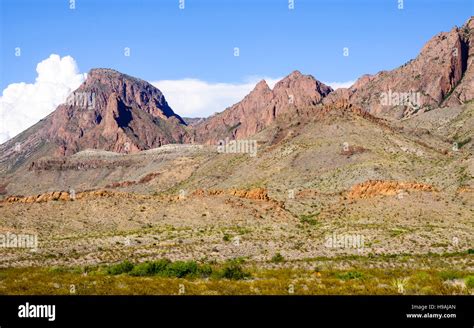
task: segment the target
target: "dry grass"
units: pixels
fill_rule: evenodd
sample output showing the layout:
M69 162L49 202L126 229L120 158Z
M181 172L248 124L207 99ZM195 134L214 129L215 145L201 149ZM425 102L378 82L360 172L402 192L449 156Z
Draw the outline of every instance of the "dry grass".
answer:
M348 270L321 270L278 269L270 270L250 269L251 277L240 280L232 280L215 277L203 278L177 278L156 276L144 277L137 277L126 274L111 275L98 268L22 268L0 270L0 294L17 295L153 295L285 295L289 294L302 295L392 295L398 294L417 295L437 295L474 294L472 272L464 271L393 269L368 269L360 268Z

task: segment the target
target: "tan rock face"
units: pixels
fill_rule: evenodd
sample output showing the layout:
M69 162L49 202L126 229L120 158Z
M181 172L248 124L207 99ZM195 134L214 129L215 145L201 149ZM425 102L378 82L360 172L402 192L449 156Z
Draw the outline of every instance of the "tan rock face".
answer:
M324 104L330 104L341 99L345 99L371 113L378 115L385 115L398 118L409 116L416 112L441 106L462 104L474 98L474 68L472 62L474 51L474 20L472 16L463 27L453 29L449 32L440 33L427 42L417 57L398 68L391 71L382 71L373 76L367 75L362 76L350 89L339 89L323 100Z
M244 198L256 200L269 200L268 193L267 195L267 190L263 188L254 188L249 190L235 189L231 190L230 193L232 195L240 197L240 198Z
M248 137L262 130L273 122L276 117L285 113L293 112L298 116L298 110L308 106L312 106L320 102L332 89L308 75L304 75L297 71L295 71L277 83L272 91L264 80L259 82L251 93L240 102L227 109L223 112L211 117L196 125L195 130L196 141L209 144L213 144L228 137L232 139L240 139Z
M241 198L256 200L263 200L268 201L270 200L267 189L263 188L254 188L250 189L241 189L219 190L209 190L197 189L190 195L195 196L209 196L228 195L235 196Z
M388 181L372 180L353 186L349 193L349 199L371 198L377 196L385 196L396 195L402 192L409 191L423 191L432 192L437 190L433 186L420 183L408 182Z
M124 198L143 197L147 197L142 195L104 189L98 189L79 192L72 197L71 193L64 191L57 191L49 192L33 196L10 196L0 202L1 203L41 203L53 201L70 201L88 199L93 199L103 197L120 197ZM210 196L227 195L254 200L259 200L270 201L267 190L264 188L254 188L250 189L241 189L219 190L210 190L206 191L202 189L198 189L191 193L191 196ZM173 201L177 201L185 199L179 196L160 196ZM122 185L118 185L114 187L122 187Z
M2 202L7 203L41 203L53 201L71 201L85 199L94 199L100 197L132 197L135 195L121 192L106 190L100 189L102 190L93 190L89 191L79 192L72 197L71 193L64 191L59 191L49 192L34 196L9 196Z

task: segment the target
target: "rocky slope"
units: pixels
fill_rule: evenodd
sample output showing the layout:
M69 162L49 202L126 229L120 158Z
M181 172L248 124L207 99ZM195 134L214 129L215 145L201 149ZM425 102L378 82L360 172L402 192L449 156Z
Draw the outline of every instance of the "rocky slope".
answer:
M473 172L465 161L472 157L472 142L454 151L448 137L460 125L472 134L474 106L471 102L455 110L436 109L428 113L405 120L401 126L394 127L350 106L332 108L319 105L298 116L286 113L254 136L259 142L258 155L211 152L211 147L194 147L190 149L169 149L165 155L152 150L131 154L118 154L83 152L70 156L66 163L48 162L36 166L6 187L9 193L23 196L7 197L0 205L3 219L1 227L7 231L37 233L41 246L36 253L29 250L10 250L0 259L0 267L74 265L92 265L114 263L127 259L141 261L161 259L221 261L243 257L259 266L265 263L273 266L272 257L279 252L293 269L296 261L319 260L310 264L312 270L321 264L320 257L333 258L344 255L369 257L401 254L442 254L465 251L472 248ZM365 244L363 249L326 247L327 237L334 236L363 236ZM473 268L467 254L457 263L449 263L450 268ZM420 118L432 126L428 135L411 123ZM124 181L137 181L106 190L104 184ZM109 165L130 162L135 163L130 167ZM68 191L70 185L75 189L75 200ZM420 135L430 137L420 144ZM147 179L151 171L159 174ZM345 270L350 265L344 260Z
M474 44L474 19L472 16L464 26L454 28L449 32L440 33L427 42L417 57L398 68L390 71L382 71L373 76L364 74L352 87L345 89L339 89L323 100L327 104L344 99L374 114L394 118L401 118L409 116L419 111L424 111L443 106L450 106L463 104L473 99L474 95L474 68L473 64Z

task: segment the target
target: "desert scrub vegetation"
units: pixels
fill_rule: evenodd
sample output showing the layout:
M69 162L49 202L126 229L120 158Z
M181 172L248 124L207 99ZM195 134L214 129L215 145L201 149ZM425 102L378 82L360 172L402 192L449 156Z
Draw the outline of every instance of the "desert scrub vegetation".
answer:
M250 273L245 271L242 267L243 260L241 259L233 259L235 260L228 261L224 266L222 270L216 272L216 277L221 278L223 278L233 280L239 280L248 278L252 275Z
M239 259L229 260L221 266L212 266L208 264L199 264L194 261L177 261L173 262L167 259L162 259L155 261L150 261L134 264L126 260L118 264L107 266L102 270L107 274L114 275L126 274L130 276L140 277L155 276L170 278L221 278L235 280L245 279L250 277L250 273L247 272L242 268L243 260Z
M284 257L279 253L277 253L272 257L271 262L276 263L280 263L285 261Z
M345 281L347 280L356 279L360 279L364 278L364 274L358 271L350 271L348 272L336 273L335 276L340 279Z
M132 263L126 260L116 265L112 265L106 268L106 272L109 274L114 275L116 275L124 273L128 273L133 270L134 266Z
M300 215L300 222L303 224L315 225L318 223L316 219L316 218L319 214L319 212L317 212L313 214L304 215Z
M50 294L73 295L178 295L184 285L186 295L289 295L288 286L294 286L294 295L391 295L403 293L409 295L454 295L463 294L468 295L474 293L474 278L472 271L462 270L449 272L445 270L419 270L407 268L373 269L363 265L349 270L327 269L293 269L289 268L265 269L250 267L244 272L240 259L220 264L210 264L212 272L207 272L208 277L199 276L199 268L203 269L204 264L188 262L171 262L164 260L138 264L128 263L120 263L113 266L89 268L76 267L66 268L16 268L0 269L0 295L46 295ZM131 275L132 270L136 270L147 275ZM111 272L127 271L119 274L110 274L107 270L113 268ZM155 270L159 274L149 274Z
M465 278L465 280L466 286L471 289L474 289L474 275L470 275Z
M112 275L103 270L90 270L86 276L83 269L52 270L40 268L0 269L0 294L29 295L59 294L66 295L76 294L83 295L177 295L184 285L186 295L288 295L288 286L294 286L294 295L388 295L401 294L400 285L403 284L403 294L416 295L439 295L470 294L474 293L474 276L469 271L454 271L448 274L442 274L437 270L383 269L358 268L354 270L309 270L282 268L278 269L251 269L251 279L241 279L248 276L238 267L239 261L235 260L222 266L216 274L206 278L200 277L189 279L186 273L184 278L177 278L175 273L141 276L136 276L126 273ZM173 266L178 272L189 272L189 268L196 268L189 262L171 262L159 261L162 267ZM146 270L148 275L151 266L150 262L145 266L141 266L145 263L133 265ZM131 266L127 263L115 268L128 270ZM458 277L455 281L443 281L447 277L451 278ZM75 292L71 293L71 285L75 286ZM455 283L463 280L463 284Z

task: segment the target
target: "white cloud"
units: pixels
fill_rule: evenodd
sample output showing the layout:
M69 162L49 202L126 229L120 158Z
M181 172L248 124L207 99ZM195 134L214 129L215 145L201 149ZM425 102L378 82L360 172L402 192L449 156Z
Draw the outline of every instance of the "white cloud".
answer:
M167 80L156 81L151 83L163 92L171 108L178 114L185 117L207 117L217 112L221 112L226 108L238 102L250 92L260 80L265 79L270 88L273 88L274 84L281 79L251 77L242 83L210 83L197 79Z
M18 134L27 128L33 125L53 111L60 104L66 101L68 95L80 85L86 79L86 74L80 74L75 60L69 56L61 57L55 54L51 54L48 58L39 63L36 68L37 74L35 82L30 84L24 82L11 84L6 87L0 97L0 117L1 121L0 128L0 143L2 143Z
M351 86L356 82L354 81L348 81L344 82L322 82L325 84L332 87L335 90L339 88L347 88Z

